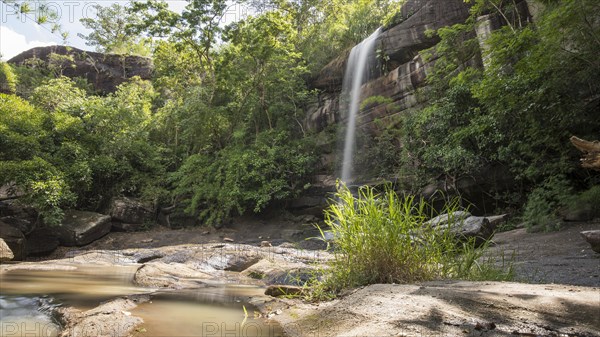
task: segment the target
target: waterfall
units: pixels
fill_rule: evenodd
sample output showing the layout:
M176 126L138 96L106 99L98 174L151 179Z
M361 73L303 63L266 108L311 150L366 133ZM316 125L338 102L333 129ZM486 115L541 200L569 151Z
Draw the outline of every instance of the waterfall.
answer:
M362 84L368 80L369 68L369 61L374 59L374 55L373 46L382 28L378 28L374 33L353 48L350 53L347 63L343 81L342 92L340 104L341 111L347 112L347 127L344 142L343 158L341 180L346 184L350 183L353 172L353 162L356 132L356 120L359 108Z

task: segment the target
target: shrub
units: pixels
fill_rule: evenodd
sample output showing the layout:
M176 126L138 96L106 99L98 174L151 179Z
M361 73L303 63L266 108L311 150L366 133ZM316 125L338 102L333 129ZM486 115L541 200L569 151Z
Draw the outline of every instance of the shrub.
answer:
M231 144L214 155L204 154L197 154L189 156L178 171L170 177L176 186L174 193L187 203L187 213L196 214L209 225L218 225L233 213L243 214L248 208L257 214L273 201L295 197L308 186L307 182L316 161L307 140L290 141L291 136L288 132L279 130L269 130L258 135L256 141L250 144Z
M592 218L600 216L600 186L596 185L568 199L566 203L566 212L574 214L580 214L585 216L589 218Z
M476 249L473 241L461 243L456 242L454 234L447 228L433 227L427 224L430 208L424 200L409 196L399 196L388 187L381 195L372 188L367 186L359 188L356 197L346 186L340 186L334 200L325 214L325 223L330 226L334 239L334 258L322 281L316 281L315 293L333 295L340 289L376 283L407 283L446 278L473 279L509 279L512 275L511 271L495 267L492 259L481 259L486 249ZM458 202L450 202L442 212L452 214L458 207Z
M558 230L560 227L559 211L568 205L570 201L571 189L566 179L560 176L552 176L539 186L534 189L529 195L525 207L523 216L527 230L531 232L543 230L546 231Z

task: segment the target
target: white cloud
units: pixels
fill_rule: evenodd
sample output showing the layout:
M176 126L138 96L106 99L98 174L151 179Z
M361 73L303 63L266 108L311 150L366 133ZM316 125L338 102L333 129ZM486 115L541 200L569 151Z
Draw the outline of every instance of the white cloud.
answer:
M33 40L31 41L27 41L26 36L16 32L10 28L5 26L0 25L0 52L3 60L7 60L17 55L22 52L35 47L43 46L47 46L57 44L54 42Z

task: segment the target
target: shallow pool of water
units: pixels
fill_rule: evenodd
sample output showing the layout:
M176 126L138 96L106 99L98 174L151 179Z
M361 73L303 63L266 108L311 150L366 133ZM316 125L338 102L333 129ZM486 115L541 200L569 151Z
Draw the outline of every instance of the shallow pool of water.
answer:
M132 311L133 315L143 318L145 323L140 327L138 336L174 336L188 337L195 336L233 336L256 337L271 337L284 336L280 326L254 315L254 308L246 302L249 296L260 296L265 290L255 287L245 287L224 286L220 287L211 287L168 293L160 293L153 295L151 301L140 305Z
M280 327L254 315L254 308L247 303L250 297L263 295L264 291L261 287L226 284L220 285L213 284L191 290L161 291L135 286L132 280L139 265L123 266L97 266L72 264L49 268L5 270L0 273L0 314L1 336L32 336L55 337L61 330L51 317L52 306L58 305L69 306L82 310L93 309L101 303L120 296L145 293L151 294L151 301L141 304L130 313L141 318L145 321L136 332L136 336L222 336L275 337L284 335Z

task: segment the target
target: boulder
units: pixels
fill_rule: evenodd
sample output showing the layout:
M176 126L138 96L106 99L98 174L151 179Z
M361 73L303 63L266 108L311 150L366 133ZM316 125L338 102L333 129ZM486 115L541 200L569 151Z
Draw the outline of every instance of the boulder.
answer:
M6 223L0 220L0 237L8 246L12 252L14 260L23 260L26 256L26 239L22 232Z
M137 200L129 198L119 198L113 200L111 205L110 214L113 220L114 221L129 224L142 224L148 221L152 220L152 207L149 206Z
M134 284L145 287L170 288L180 289L181 288L193 288L205 284L206 281L212 279L214 275L197 270L190 266L182 263L166 263L159 261L154 261L145 264L135 273Z
M67 246L82 246L100 238L109 232L111 227L111 218L109 215L105 215L93 212L70 210L65 213L65 217L61 224L56 229L56 233L61 244Z
M585 240L589 243L591 247L595 252L600 253L600 230L590 230L588 231L584 231L580 233Z
M38 59L43 65L47 66L51 63L55 66L62 68L62 75L72 78L79 77L86 78L96 91L102 94L107 94L116 91L117 86L123 83L132 77L137 76L143 79L150 79L153 71L153 65L150 58L131 55L106 54L81 50L77 48L59 45L33 48L19 54L8 61L8 63L16 65L25 65L29 64L31 59ZM62 56L59 60L50 58L52 54Z
M494 219L493 224L485 217L470 216L469 212L458 211L451 214L442 214L426 223L436 228L447 229L453 234L458 242L464 242L470 240L475 240L475 245L480 246L492 238L497 224L500 223L499 219Z
M0 186L0 200L5 200L18 198L24 196L25 194L22 189L21 189L13 183L11 183Z
M244 270L241 274L248 277L259 280L268 285L276 285L280 286L284 285L297 286L301 286L305 284L314 276L317 271L309 268L306 264L295 262L286 262L278 261L277 263L264 259L263 259Z
M130 295L125 298L119 298L109 301L103 303L97 307L87 311L81 311L72 307L66 306L57 309L57 317L63 328L59 336L64 337L105 336L136 336L141 331L146 331L139 328L144 322L142 318L132 315L132 311L141 303L149 302L151 298L147 295Z
M4 240L0 238L0 262L11 261L14 257L14 255L9 246L6 244Z
M31 220L35 220L37 218L37 214L35 210L31 207L23 205L18 199L11 199L9 200L0 200L0 217L12 216L13 217Z
M27 235L34 231L36 227L36 223L32 219L24 218L13 216L7 216L0 218L0 220L21 231L25 235Z
M470 212L464 211L454 211L456 212L442 214L437 216L426 222L426 224L434 227L447 225L450 222L460 221L472 216Z
M59 241L57 236L52 228L37 228L27 236L27 256L41 256L48 255L54 251L59 245Z

